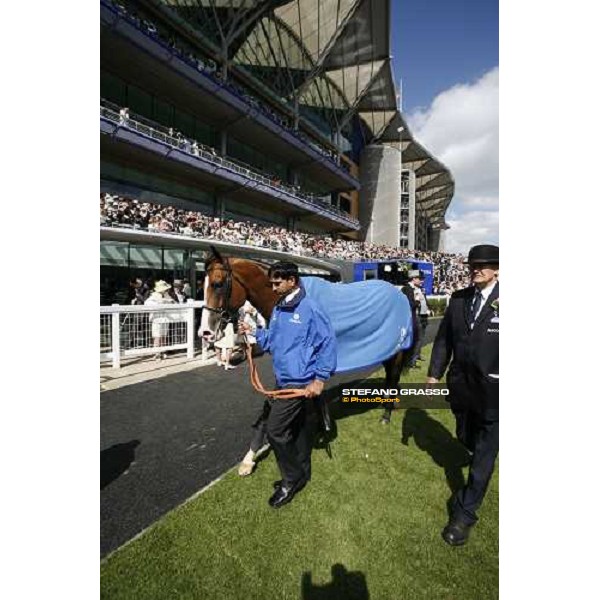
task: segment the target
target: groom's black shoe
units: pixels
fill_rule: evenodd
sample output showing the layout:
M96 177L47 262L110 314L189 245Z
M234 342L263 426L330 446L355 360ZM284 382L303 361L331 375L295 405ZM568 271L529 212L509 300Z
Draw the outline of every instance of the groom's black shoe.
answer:
M306 479L302 479L297 484L290 486L283 485L283 482L275 482L274 486L275 490L268 502L271 507L278 508L292 501L296 493L297 493L306 485L307 481Z
M470 525L459 520L451 519L442 532L442 537L446 543L452 546L458 546L463 545L467 542L472 525Z

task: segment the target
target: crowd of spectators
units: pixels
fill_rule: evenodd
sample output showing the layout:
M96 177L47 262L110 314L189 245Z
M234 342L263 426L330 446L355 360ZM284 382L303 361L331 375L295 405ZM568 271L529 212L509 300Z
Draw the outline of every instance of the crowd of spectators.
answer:
M215 240L291 253L296 255L338 259L351 261L407 259L430 262L434 264L434 294L447 294L469 285L469 275L464 255L435 252L413 251L390 246L350 240L336 239L326 234L321 235L288 230L280 226L213 217L197 211L146 202L121 196L102 193L100 197L100 225L117 226L163 233L172 233L193 237Z
M224 80L220 70L214 60L199 58L192 47L179 37L158 27L147 18L121 1L113 0L107 0L108 4L112 6L117 12L141 30L169 48L171 52L200 72L206 75L222 86L226 88L252 107L260 112L298 138L332 162L348 171L349 167L345 162L340 160L339 154L319 144L294 127L290 119L278 113L266 104L261 102L244 88L234 83L230 80Z
M244 163L237 159L230 157L225 158L219 154L215 148L208 146L186 137L183 133L172 127L166 127L138 115L132 115L127 107L121 107L101 97L101 115L118 121L120 126L132 126L134 122L151 128L165 137L163 141L167 141L182 150L195 156L201 156L206 159L234 170L242 175L253 179L271 187L280 189L303 199L311 204L337 216L343 216L348 219L353 219L349 214L339 209L323 198L302 190L299 185L285 182L276 174L272 173L259 172L255 167ZM113 114L107 111L102 109L109 109Z

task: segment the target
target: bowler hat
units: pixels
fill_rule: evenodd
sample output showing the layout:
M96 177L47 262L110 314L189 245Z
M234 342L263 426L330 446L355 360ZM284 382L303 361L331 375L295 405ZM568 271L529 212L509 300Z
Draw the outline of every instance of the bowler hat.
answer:
M499 264L499 246L484 244L472 247L469 252L467 262L470 264L485 264L483 263Z

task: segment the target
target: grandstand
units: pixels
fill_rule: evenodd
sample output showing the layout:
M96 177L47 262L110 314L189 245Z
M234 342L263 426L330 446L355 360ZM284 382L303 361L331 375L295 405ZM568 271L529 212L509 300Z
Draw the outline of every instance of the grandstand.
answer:
M161 205L196 211L224 220L249 221L290 231L389 246L403 252L440 250L440 234L447 226L443 218L455 188L450 171L414 140L399 109L390 56L390 0L243 0L153 0L117 2L101 0L101 97L100 101L101 191ZM170 242L167 236L149 235L134 231L120 237L101 228L101 276L106 285L122 287L129 277L143 270L165 278L194 277L203 260L205 246ZM335 274L335 266L330 269L306 260L303 265Z

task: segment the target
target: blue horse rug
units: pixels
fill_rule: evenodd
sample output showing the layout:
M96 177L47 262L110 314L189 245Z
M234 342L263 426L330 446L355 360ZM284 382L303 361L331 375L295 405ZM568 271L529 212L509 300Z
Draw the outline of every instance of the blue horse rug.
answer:
M337 345L337 366L336 373L343 373L375 366L402 350L406 350L411 346L413 337L411 313L408 299L401 291L385 281L373 280L350 283L331 283L319 278L311 277L302 277L302 282L306 290L307 296L316 301L330 318L336 335Z

